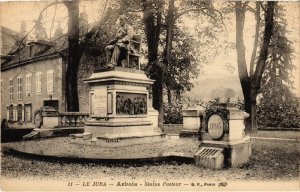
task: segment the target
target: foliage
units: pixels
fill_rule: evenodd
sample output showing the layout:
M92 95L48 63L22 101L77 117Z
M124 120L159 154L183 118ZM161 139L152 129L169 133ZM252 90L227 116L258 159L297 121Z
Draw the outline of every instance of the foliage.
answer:
M276 5L277 8L275 14L274 26L274 30L273 34L269 48L269 52L266 66L265 71L262 77L261 87L261 91L263 96L263 100L274 100L279 103L286 102L293 102L293 95L290 91L293 87L293 83L290 78L292 70L296 67L292 63L292 61L294 50L292 47L292 42L287 39L287 21L283 17L283 7Z
M183 119L182 112L183 107L182 103L175 103L168 104L170 103L164 103L164 123L167 124L181 124L183 123Z
M270 45L266 68L262 78L261 89L262 97L260 105L258 107L258 123L263 126L280 127L299 127L299 116L300 118L299 109L299 104L295 96L291 91L293 87L293 83L290 78L292 70L296 67L292 64L292 60L294 51L292 47L292 42L287 39L287 22L283 17L284 11L283 7L276 5L275 10L274 30Z
M195 57L196 53L194 41L193 37L189 37L179 28L175 26L173 33L174 37L173 38L173 44L171 52L170 63L164 71L164 83L169 89L174 91L176 94L180 94L186 90L190 91L192 84L190 80L198 76L199 70L197 67L196 59Z
M299 128L300 126L300 116L299 105L291 104L278 104L278 103L274 101L272 102L265 102L259 105L258 106L257 111L258 119L257 117L258 123L258 125L266 127L273 127L294 128Z

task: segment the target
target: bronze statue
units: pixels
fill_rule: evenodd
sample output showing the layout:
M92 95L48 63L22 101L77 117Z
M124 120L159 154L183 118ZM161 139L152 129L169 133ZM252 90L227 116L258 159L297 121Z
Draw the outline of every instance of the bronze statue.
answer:
M133 27L128 24L127 23L127 17L122 15L122 16L119 17L119 22L121 27L118 30L115 37L105 48L107 60L107 66L110 67L118 66L121 61L121 53L128 50L128 46L129 40L131 40L133 38L134 32Z

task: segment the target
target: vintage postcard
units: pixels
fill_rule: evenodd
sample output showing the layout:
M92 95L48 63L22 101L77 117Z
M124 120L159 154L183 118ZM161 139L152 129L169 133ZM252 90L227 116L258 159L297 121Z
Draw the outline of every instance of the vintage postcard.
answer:
M296 1L214 1L192 0L50 0L46 1L0 1L1 111L1 174L0 185L2 191L221 191L299 191L300 89L300 3Z

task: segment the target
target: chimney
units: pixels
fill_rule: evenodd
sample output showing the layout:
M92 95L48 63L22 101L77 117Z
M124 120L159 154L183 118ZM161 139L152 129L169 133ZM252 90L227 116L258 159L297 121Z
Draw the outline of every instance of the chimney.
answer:
M48 36L47 38L47 34L46 31L42 23L40 22L42 21L37 20L39 21L36 21L35 33L36 39L37 41L42 40L47 40Z
M62 37L63 33L63 30L60 24L60 21L58 21L57 27L54 34L54 39L58 39L58 38Z

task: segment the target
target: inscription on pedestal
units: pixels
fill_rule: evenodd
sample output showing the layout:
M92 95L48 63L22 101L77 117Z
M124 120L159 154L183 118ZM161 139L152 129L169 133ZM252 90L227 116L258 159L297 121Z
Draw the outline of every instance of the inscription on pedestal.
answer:
M106 117L107 115L107 89L106 87L102 87L104 88L94 90L94 94L92 100L91 106L93 107L93 116L98 117Z
M222 118L218 115L216 114L214 114L210 116L208 120L208 132L210 136L214 139L218 139L222 137L224 132L223 126L223 122Z
M135 93L131 93L117 92L116 95L116 114L125 115L142 115L147 114L147 94Z

